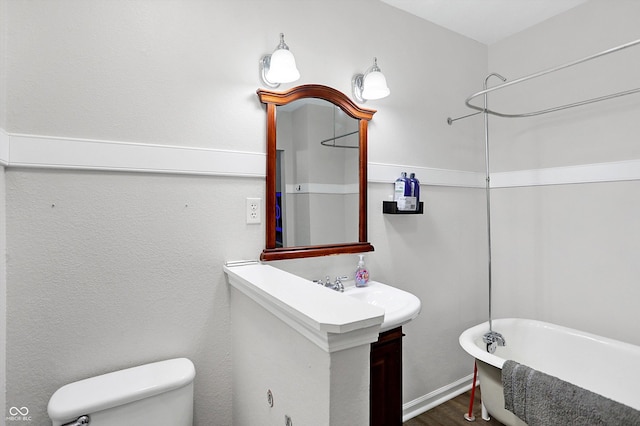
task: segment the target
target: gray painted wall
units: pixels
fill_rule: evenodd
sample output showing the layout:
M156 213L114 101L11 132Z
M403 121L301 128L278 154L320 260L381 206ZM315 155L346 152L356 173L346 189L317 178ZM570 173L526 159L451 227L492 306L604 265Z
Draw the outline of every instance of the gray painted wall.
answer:
M0 321L0 378L2 378L0 385L0 418L4 419L5 415L6 383L5 379L6 377L6 332L7 328L6 299L6 210L5 171L3 166L0 171L0 317L3 321Z
M637 302L640 298L639 276L640 234L640 181L630 181L498 189L493 192L495 299L496 316L515 316L541 319L634 343L640 345L640 315ZM633 160L640 158L639 133L640 96L636 95L531 119L491 119L493 171L559 167L593 163ZM640 3L631 1L598 1L588 2L566 13L489 47L490 69L512 79L589 55L640 38L637 19L640 14ZM529 107L552 106L617 91L639 87L640 47L635 47L537 81L490 103L497 107L503 104L517 111Z
M6 206L5 197L5 171L4 167L0 167L0 278L0 320L0 353L0 378L6 378L6 270L6 233L5 210ZM0 129L6 128L6 82L7 84L6 73L6 27L7 16L6 9L6 0L0 0ZM0 379L0 418L4 420L5 416L6 387L4 379Z
M365 70L376 55L393 91L391 97L366 105L378 110L370 127L370 161L472 171L483 170L482 121L476 118L446 126L445 117L465 114L463 98L479 89L489 68L512 79L640 37L635 23L640 7L636 2L595 0L488 48L374 1L146 1L120 2L64 0L24 2L1 0L0 45L7 47L0 63L0 128L15 133L264 152L264 113L256 98L258 58L272 51L282 30L299 63L303 83L327 84L348 93L351 75ZM6 209L6 224L0 234L7 247L6 297L4 263L0 262L0 315L6 307L6 341L0 329L1 370L6 367L6 406L28 406L35 422L44 423L46 403L55 389L68 382L115 369L174 356L189 356L196 364L196 420L198 424L231 424L231 351L227 286L220 268L224 260L258 257L263 241L263 227L244 224L244 198L264 196L263 179L21 169L9 168L3 172L0 216ZM638 181L501 189L493 191L495 315L539 318L639 344L637 243L640 239ZM486 317L486 280L483 190L445 187L424 187L425 215L416 217L383 217L379 205L392 194L392 184L369 183L369 236L377 251L366 256L373 278L417 293L423 303L423 314L405 329L405 403L414 400L469 374L472 362L456 345L459 332ZM497 172L638 159L638 98L525 121L492 120L492 167ZM565 102L564 94L581 96L587 86L597 92L637 87L637 53L491 100L493 105L518 108L521 102ZM342 256L278 264L310 278L341 273L355 266L355 257Z
M393 92L389 98L366 105L379 110L369 128L370 161L463 170L482 170L481 126L477 120L449 128L445 117L466 112L461 101L479 87L487 69L487 47L374 1L171 1L139 0L127 2L64 0L39 2L4 1L8 60L6 71L8 109L4 130L11 133L265 152L265 114L256 97L259 58L274 49L283 31L303 75L299 83L327 84L349 94L351 75L367 70L376 55ZM175 356L191 357L197 367L195 417L199 425L228 425L232 424L230 335L228 290L221 267L225 260L257 258L264 241L264 227L244 224L245 197L264 197L264 179L9 168L6 172L7 296L6 406L28 406L35 423L45 423L47 400L64 383L116 369ZM393 184L370 184L370 239L378 251L366 256L374 278L415 292L423 301L423 315L407 328L405 401L413 400L471 373L471 362L456 345L459 331L485 317L486 306L476 303L484 290L482 191L462 188L423 188L428 214L414 218L383 217L380 204L392 193ZM305 277L354 269L356 257L340 256L301 262Z
M221 267L225 259L248 258L260 251L263 233L259 227L248 227L229 205L242 205L246 193L261 197L263 181L150 175L11 170L7 173L8 319L7 344L7 406L28 407L34 420L42 425L48 399L58 387L66 383L109 371L152 361L182 356L192 359L197 367L195 390L197 424L231 424L231 364L228 301L228 293Z

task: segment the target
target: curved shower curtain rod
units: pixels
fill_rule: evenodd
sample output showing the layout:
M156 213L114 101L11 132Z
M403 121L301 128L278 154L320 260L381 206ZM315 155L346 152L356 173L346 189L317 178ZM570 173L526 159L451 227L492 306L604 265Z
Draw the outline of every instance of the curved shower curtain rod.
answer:
M478 106L471 104L472 100L480 96L548 74L570 67L640 44L640 39L638 39L598 53L552 68L539 72L486 89L473 94L464 101L467 107L477 110L478 112L456 118L448 118L447 121L450 126L454 121L465 118L485 112L485 113L507 118L517 118L530 117L571 108L640 92L640 88L637 88L602 96L572 103L545 109L531 112L516 114L510 114L498 112L485 107Z
M336 144L336 140L342 138L355 134L359 133L359 130L357 130L352 132L330 138L320 141L320 144L324 146L335 148L352 148L356 149L360 147L358 146L346 145L342 145ZM330 144L331 141L333 141L333 144Z

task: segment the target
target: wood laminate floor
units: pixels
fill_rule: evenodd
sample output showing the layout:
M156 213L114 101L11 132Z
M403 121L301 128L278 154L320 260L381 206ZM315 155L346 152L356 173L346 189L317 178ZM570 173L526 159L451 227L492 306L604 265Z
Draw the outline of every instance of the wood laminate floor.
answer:
M469 422L464 418L464 414L468 412L471 390L438 406L433 408L422 414L405 422L403 426L478 426L505 426L493 418L489 422L482 420L481 415L480 392L478 387L475 393L473 413L476 419L474 422Z

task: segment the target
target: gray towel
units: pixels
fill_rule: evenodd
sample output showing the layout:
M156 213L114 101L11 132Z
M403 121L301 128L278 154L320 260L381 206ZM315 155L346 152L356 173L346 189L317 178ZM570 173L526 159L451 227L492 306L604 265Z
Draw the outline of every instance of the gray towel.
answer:
M505 409L509 410L530 426L567 426L571 425L590 426L600 425L617 426L640 426L640 411L531 368L508 359L504 364L502 370L502 380L505 404Z

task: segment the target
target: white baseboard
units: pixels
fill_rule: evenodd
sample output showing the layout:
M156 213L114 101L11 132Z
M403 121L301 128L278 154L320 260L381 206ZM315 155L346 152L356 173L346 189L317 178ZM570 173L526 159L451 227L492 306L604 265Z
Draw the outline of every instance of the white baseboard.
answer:
M404 422L425 412L471 389L472 388L473 374L471 374L452 383L407 403L403 405L403 422ZM460 416L463 417L465 413L460 413Z

